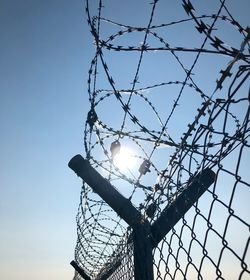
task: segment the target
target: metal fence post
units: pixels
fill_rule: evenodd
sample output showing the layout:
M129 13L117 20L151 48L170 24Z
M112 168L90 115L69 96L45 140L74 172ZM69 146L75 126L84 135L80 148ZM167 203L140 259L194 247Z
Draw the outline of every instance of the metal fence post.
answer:
M133 231L132 235L134 252L134 274L135 280L153 280L153 258L152 251L164 237L184 215L199 198L209 187L215 181L215 174L212 170L207 168L192 178L186 188L177 196L175 200L168 205L162 212L158 219L150 226L148 220L144 218L138 210L132 205L131 201L122 196L122 194L93 168L88 161L84 159L81 155L77 155L71 159L68 166L80 177L125 221L132 227ZM98 275L97 279L106 280L114 271L110 269L103 274ZM120 263L118 262L116 266Z
M153 280L153 262L152 245L150 231L150 226L148 222L146 222L136 226L134 229L133 235L134 253L134 275L136 280L139 279L148 279Z
M207 168L190 180L190 182L185 189L181 192L173 202L164 209L158 219L153 223L151 227L152 241L153 247L155 247L185 214L191 207L209 187L213 183L215 179L215 174L212 170Z
M150 238L150 226L147 220L144 219L139 211L132 205L131 201L122 196L122 194L93 168L88 161L84 159L81 155L77 155L71 159L68 166L92 188L113 210L133 228L134 261L135 276L135 280L153 280L153 267L152 246Z
M81 276L84 280L91 280L91 279L79 265L73 260L74 261L70 261L72 262L70 263Z

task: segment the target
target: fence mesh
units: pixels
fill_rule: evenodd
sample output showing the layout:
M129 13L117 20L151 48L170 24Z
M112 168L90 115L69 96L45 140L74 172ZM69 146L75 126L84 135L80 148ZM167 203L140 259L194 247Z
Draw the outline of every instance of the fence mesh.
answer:
M93 39L94 51L89 70L88 91L90 106L86 121L84 135L84 154L93 167L135 205L151 225L159 218L163 210L174 203L196 174L208 168L216 173L215 181L192 207L153 249L154 279L233 279L250 279L249 220L250 206L249 155L249 118L250 30L244 22L244 1L214 0L207 3L200 1L165 1L161 0L145 1L93 1L86 1L86 17ZM75 252L75 260L92 279L134 279L133 243L131 239L131 228L84 182L77 217L77 242ZM74 280L82 278L76 273Z

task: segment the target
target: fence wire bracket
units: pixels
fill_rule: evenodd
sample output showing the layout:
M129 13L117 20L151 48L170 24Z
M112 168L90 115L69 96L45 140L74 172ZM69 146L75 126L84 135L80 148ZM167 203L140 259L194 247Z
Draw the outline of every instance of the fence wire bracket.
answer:
M153 280L153 265L152 246L150 238L150 227L149 223L133 205L130 200L125 198L119 191L104 178L91 166L89 162L80 155L77 155L71 159L68 166L92 188L123 220L133 228L134 263L135 271L135 280Z
M186 188L177 196L173 202L166 206L157 220L151 225L152 243L153 247L156 247L158 244L165 236L184 215L209 187L215 180L216 175L212 170L207 168L202 171L192 178Z
M70 262L70 263L74 268L81 276L84 280L91 280L91 279L79 265L73 260L73 261Z
M92 188L126 223L132 227L133 231L132 236L133 240L134 258L134 274L135 280L153 280L153 250L165 236L209 187L215 181L215 173L210 169L205 169L192 178L190 180L186 187L162 212L158 219L151 225L132 204L130 200L126 199L109 181L104 178L91 166L89 162L80 155L77 155L71 159L68 166ZM114 266L112 266L103 274L98 275L96 279L106 280L114 271ZM83 272L84 279L91 280L78 266L79 273ZM116 268L119 262L114 264ZM74 267L78 267L74 263Z

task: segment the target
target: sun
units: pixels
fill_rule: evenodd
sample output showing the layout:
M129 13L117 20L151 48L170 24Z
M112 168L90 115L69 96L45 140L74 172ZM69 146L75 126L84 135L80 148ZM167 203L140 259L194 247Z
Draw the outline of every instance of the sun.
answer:
M114 156L113 161L114 165L121 171L125 171L130 170L134 167L136 163L136 159L133 154L133 152L131 149L123 147L121 147L119 152Z

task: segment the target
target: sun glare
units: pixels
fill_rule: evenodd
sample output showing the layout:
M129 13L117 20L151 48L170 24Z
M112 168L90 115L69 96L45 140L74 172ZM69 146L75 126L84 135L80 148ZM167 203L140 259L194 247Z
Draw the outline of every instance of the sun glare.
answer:
M136 158L133 155L133 151L127 148L121 147L120 151L114 157L113 162L116 167L121 171L125 171L130 169L130 170L134 167L136 162Z

